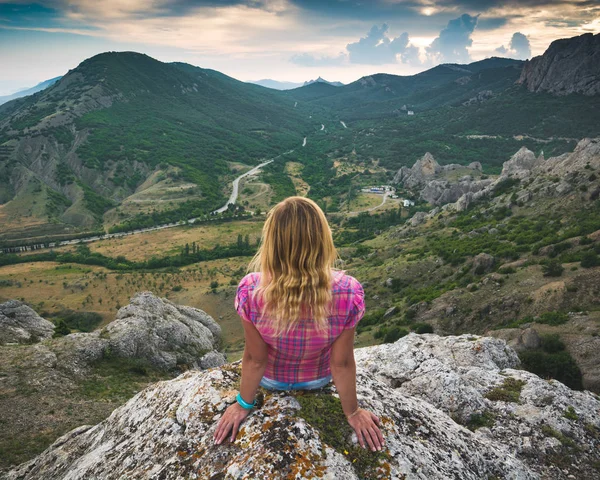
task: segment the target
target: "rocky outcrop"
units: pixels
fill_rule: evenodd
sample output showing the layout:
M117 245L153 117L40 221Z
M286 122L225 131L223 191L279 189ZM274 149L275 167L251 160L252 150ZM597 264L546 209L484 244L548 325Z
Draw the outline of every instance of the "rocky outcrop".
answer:
M208 314L201 310L189 307L176 305L166 299L156 297L150 292L143 292L135 295L127 306L122 307L118 312L115 320L101 330L88 333L78 333L67 335L59 345L54 348L64 359L62 363L72 369L73 373L84 374L87 365L108 355L117 357L141 359L162 370L174 370L179 365L203 369L202 365L216 366L224 363L225 359L222 353L214 352L220 344L221 328Z
M431 178L436 174L440 172L442 168L430 153L426 152L424 156L415 163L412 168L405 167L401 167L394 177L393 183L403 183L406 188L412 188L421 185Z
M433 205L442 205L455 202L466 193L476 193L492 183L492 179L476 180L473 175L481 176L481 163L473 162L467 166L457 164L439 165L432 155L428 152L410 168L401 167L394 177L393 183L402 183L404 188L418 190L420 198ZM455 171L463 174L458 178L452 178Z
M555 381L547 381L519 369L517 355L503 340L465 335L454 337L411 334L395 343L356 350L359 403L380 416L386 443L384 451L373 455L356 447L339 407L335 388L307 393L274 393L261 390L258 408L245 420L234 443L216 446L211 438L219 418L237 392L240 375L239 362L202 372L188 371L171 381L160 382L141 392L97 426L81 426L63 436L39 456L5 474L5 480L48 478L141 478L181 479L294 478L469 479L492 478L532 479L541 478L595 478L600 440L600 400L590 392L576 392Z
M41 317L31 308L18 300L10 300L7 302L0 304L0 345L8 343L35 343L53 336L54 330L54 324Z
M519 79L517 83L524 85L529 91L534 92L546 91L558 95L564 95L572 93L581 93L585 95L595 95L600 94L600 34L587 33L580 36L567 39L562 39L554 41L543 55L535 57L525 63Z
M525 147L521 147L521 149L511 157L508 161L504 162L501 174L501 176L512 176L521 178L530 175L532 169L538 160L533 152ZM543 162L543 157L540 157L540 162Z

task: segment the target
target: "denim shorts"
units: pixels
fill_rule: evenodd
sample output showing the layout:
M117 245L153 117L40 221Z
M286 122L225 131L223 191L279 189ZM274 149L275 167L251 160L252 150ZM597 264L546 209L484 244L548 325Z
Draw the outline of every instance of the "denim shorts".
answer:
M318 379L312 381L292 383L281 382L263 377L260 382L260 386L266 389L271 390L308 390L321 388L327 385L332 379L331 375Z

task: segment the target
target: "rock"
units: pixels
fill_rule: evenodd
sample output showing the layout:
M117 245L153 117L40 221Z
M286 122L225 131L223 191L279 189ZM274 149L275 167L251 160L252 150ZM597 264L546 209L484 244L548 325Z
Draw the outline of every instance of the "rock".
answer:
M52 347L60 359L61 368L76 376L86 376L90 364L108 356L141 359L162 370L176 370L180 364L192 368L210 368L225 363L224 355L214 351L220 343L220 326L207 314L201 310L184 306L176 305L166 299L157 297L150 292L143 292L135 295L128 304L120 309L117 313L116 319L101 330L88 333L74 333L57 340Z
M189 307L178 306L167 300L159 298L147 291L135 295L128 305L119 310L115 321L111 322L103 331L103 335L108 337L108 343L111 353L121 357L144 358L157 367L168 370L175 368L178 363L196 366L203 355L216 348L220 335L220 326L208 315L203 311Z
M0 305L0 344L13 343L35 343L48 338L51 338L54 332L54 324L41 317L32 308L17 300L10 300Z
M521 352L530 349L541 348L541 339L537 331L529 326L530 327L524 329L518 328L511 328L495 330L491 330L485 334L504 340L512 348L517 352Z
M393 277L392 279L391 277L386 279L385 284L386 287L391 288L393 284ZM363 286L364 288L364 283Z
M412 188L425 182L428 178L432 177L437 173L441 171L441 167L430 153L426 152L424 156L415 163L412 168L403 167L397 172L393 180L393 183L398 183L402 182L406 188Z
M518 152L513 155L508 161L504 162L501 174L501 178L511 176L521 178L531 175L531 171L535 164L537 159L534 153L525 147L521 147Z
M495 263L495 259L492 255L485 253L478 253L473 259L473 268L476 273L484 273L490 271L493 267Z
M541 339L539 335L536 330L532 328L528 328L521 333L521 340L523 345L525 349L536 349L541 347Z
M233 402L240 377L240 362L201 372L188 371L173 380L160 382L144 389L97 426L80 426L62 437L34 459L5 473L5 480L49 478L160 479L310 478L341 479L375 478L474 479L498 477L518 479L557 478L555 463L565 456L568 448L557 438L571 438L578 447L567 462L560 462L561 476L592 470L599 457L600 401L592 393L572 391L557 381L548 382L532 374L518 369L518 356L502 340L468 335L442 337L432 334L417 335L412 333L393 344L357 349L357 391L360 405L379 415L386 443L384 452L365 463L355 456L352 435L334 446L328 443L324 423L348 429L336 399L335 387L304 394L264 392L258 407L243 423L234 444L214 445L212 435L227 404ZM516 403L486 398L486 394L508 381L523 382ZM469 422L472 415L485 413L490 420L486 427L471 432L454 420ZM310 406L317 396L331 398L332 407L322 407L310 416L300 404ZM571 421L562 414L571 407L579 418Z
M206 369L218 367L226 363L226 358L224 354L220 352L215 351L211 351L203 356L200 360L200 365L202 369Z
M554 40L543 55L535 57L525 63L522 70L521 75L517 83L524 85L530 92L537 92L546 91L558 95L564 95L577 92L586 95L596 95L600 93L600 34L587 33L573 38Z
M398 312L398 308L396 306L392 306L386 310L383 316L383 318L389 318L396 314Z
M482 166L480 162L476 161L475 162L471 162L468 166L470 168L475 170L482 171Z
M408 221L410 225L414 227L420 225L420 224L425 222L426 218L426 213L424 212L416 212Z

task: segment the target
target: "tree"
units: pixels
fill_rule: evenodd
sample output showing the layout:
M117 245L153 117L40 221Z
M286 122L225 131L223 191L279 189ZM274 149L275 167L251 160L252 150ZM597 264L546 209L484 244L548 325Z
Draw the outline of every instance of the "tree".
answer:
M549 277L558 277L562 275L564 268L558 260L554 259L547 262L547 263L542 266L542 271L544 276Z
M581 267L585 268L589 268L594 267L600 265L600 259L596 253L597 252L591 251L586 251L582 256L581 263Z

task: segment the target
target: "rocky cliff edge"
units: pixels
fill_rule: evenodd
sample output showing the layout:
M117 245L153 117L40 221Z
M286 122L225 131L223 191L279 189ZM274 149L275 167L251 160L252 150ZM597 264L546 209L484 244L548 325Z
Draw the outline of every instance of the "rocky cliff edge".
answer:
M173 380L160 382L142 391L96 426L82 426L64 435L39 456L3 475L6 480L51 478L72 479L108 479L135 478L170 479L315 478L342 479L374 478L413 479L474 479L597 478L600 473L600 398L589 391L573 391L558 381L542 379L518 368L518 356L503 340L469 335L441 337L433 334L417 335L412 333L395 343L356 350L359 403L379 415L387 445L384 452L372 453L360 449L344 419L334 387L310 393L271 393L261 389L258 408L245 421L234 443L216 446L211 438L218 420L239 389L240 364L234 363L204 371L188 371Z

